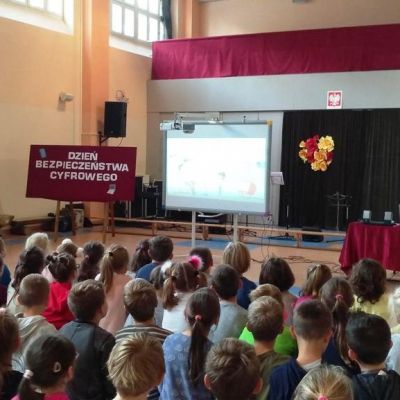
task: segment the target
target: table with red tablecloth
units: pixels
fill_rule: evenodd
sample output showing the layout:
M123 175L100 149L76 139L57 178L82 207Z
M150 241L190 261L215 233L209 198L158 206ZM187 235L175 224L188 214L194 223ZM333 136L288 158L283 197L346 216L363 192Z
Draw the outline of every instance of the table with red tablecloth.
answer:
M400 225L380 225L368 224L360 222L354 222L349 224L346 236L339 260L343 270L349 269L358 261L363 258L371 258L381 262L383 266L387 269L395 271L400 271Z

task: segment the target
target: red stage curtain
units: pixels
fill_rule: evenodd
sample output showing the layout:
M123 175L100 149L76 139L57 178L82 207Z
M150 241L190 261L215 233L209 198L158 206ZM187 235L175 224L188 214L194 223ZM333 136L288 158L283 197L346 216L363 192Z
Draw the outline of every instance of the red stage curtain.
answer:
M340 28L256 34L193 39L161 41L153 43L152 79L175 79L286 74L317 73L356 71L387 70L400 69L400 23L390 25Z

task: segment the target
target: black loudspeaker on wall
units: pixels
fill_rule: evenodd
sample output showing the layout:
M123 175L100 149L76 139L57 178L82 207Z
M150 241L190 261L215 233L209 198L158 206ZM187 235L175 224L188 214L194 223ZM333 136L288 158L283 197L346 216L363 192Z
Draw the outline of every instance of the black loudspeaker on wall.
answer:
M127 102L119 102L105 101L104 124L104 137L126 137L126 124L127 106Z

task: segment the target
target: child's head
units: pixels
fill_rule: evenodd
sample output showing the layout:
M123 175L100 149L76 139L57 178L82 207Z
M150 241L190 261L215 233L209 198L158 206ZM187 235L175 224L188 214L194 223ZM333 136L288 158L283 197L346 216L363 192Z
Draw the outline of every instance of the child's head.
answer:
M24 250L21 254L17 265L15 269L15 273L14 278L12 285L16 292L20 291L19 290L20 284L23 278L28 275L34 273L40 274L44 267L45 261L45 257L43 251L39 248L34 246L27 250Z
M205 247L195 247L190 251L189 255L192 256L198 256L201 260L202 262L199 270L205 273L209 273L210 268L213 266L213 259L212 254L209 248Z
M40 232L36 232L31 235L26 239L25 246L25 250L28 250L33 247L37 247L41 249L45 255L47 255L49 251L49 238L47 234L48 233Z
M306 281L301 292L302 296L310 296L314 298L318 297L320 289L328 280L332 278L332 273L328 266L324 264L317 264L315 265L310 265L307 271Z
M273 257L265 261L262 265L260 274L259 279L259 283L262 284L268 283L277 286L281 292L287 291L294 285L295 279L293 273L289 265L285 260L281 258L277 258Z
M150 241L146 239L139 242L135 249L135 250L130 266L130 271L135 272L136 272L143 266L150 263L151 262L151 258L149 254L150 242Z
M39 307L46 308L48 300L49 292L49 283L47 279L40 274L31 274L22 279L17 299L20 304L26 308Z
M19 328L18 322L15 316L8 312L6 308L0 308L0 375L0 392L2 387L3 381L3 376L5 372L9 370L11 362L12 355L18 348L20 343Z
M341 356L344 360L348 360L347 351L347 344L345 332L350 309L354 301L353 293L350 284L344 278L334 277L323 285L320 291L320 299L328 308L331 311L333 319L333 330L336 344Z
M236 399L247 400L252 394L256 394L261 387L259 363L253 347L237 339L231 338L226 338L213 346L207 356L204 379L206 387L210 389L214 395L219 400L227 400Z
M173 243L171 239L165 236L157 236L150 239L149 244L149 254L153 261L160 263L164 262L172 258L173 254Z
M350 358L358 363L366 366L371 365L377 365L384 362L392 345L390 328L387 322L381 316L369 314L362 312L356 312L351 314L348 320L346 328L346 335Z
M307 342L323 342L327 345L331 335L333 322L331 313L327 307L320 300L309 300L301 304L295 309L293 319L293 329L299 343L300 340Z
M292 399L295 400L353 400L353 392L351 380L347 376L342 368L335 366L322 364L308 372L298 385Z
M76 263L74 257L67 253L54 253L47 257L48 268L52 275L56 281L61 283L68 282L72 281L75 277L76 271Z
M234 268L229 265L222 264L213 269L211 276L211 286L216 292L220 298L224 300L228 300L236 297L238 289L239 289L241 284L240 277L238 273Z
M142 333L136 333L116 344L111 353L107 364L110 378L119 395L123 398L142 395L147 393L154 387L160 383L165 372L165 367L162 347L159 340L149 335Z
M112 244L106 251L102 259L100 266L100 281L102 281L104 285L106 293L110 290L112 284L113 278L113 273L126 274L129 261L129 256L128 252L126 248L120 245L116 244Z
M397 287L393 293L392 294L390 300L391 313L392 313L397 323L400 323L400 287Z
M104 288L101 282L90 279L75 284L70 291L68 297L68 307L77 319L83 322L93 322L97 323L100 319L106 315L107 307Z
M354 293L357 297L357 301L361 303L368 301L372 303L376 303L384 293L386 288L386 272L382 265L377 261L370 259L363 259L353 266L350 280Z
M103 244L99 241L90 241L85 243L83 249L83 259L80 265L78 273L77 281L83 281L87 279L94 279L99 272L99 264L104 255L105 249Z
M67 253L69 254L75 258L77 257L78 247L71 239L67 238L65 238L57 248L56 251L58 253Z
M249 295L250 299L252 302L259 298L263 296L269 296L273 298L278 301L278 302L283 308L283 301L281 292L277 286L270 284L261 284L255 289L251 291Z
M179 303L179 299L174 295L178 292L183 292L185 293L194 291L198 287L199 283L199 273L191 263L174 263L167 271L167 278L164 283L163 288L163 307L166 309L171 309Z
M152 284L158 294L159 293L163 290L163 288L166 277L164 273L163 274L162 266L157 266L157 267L153 269L150 275L150 283Z
M240 276L244 273L249 269L251 261L250 253L246 245L240 242L230 242L225 248L223 253L222 260L222 264L227 264L231 266L236 269Z
M158 303L156 292L152 284L143 279L137 278L125 284L123 297L124 303L126 309L136 322L146 322L152 320L154 317L154 313Z
M191 342L189 352L189 375L193 384L197 384L202 378L202 374L206 357L205 346L208 340L209 331L212 325L217 324L220 316L220 306L218 297L213 290L206 288L201 288L194 292L189 299L185 309L185 316L191 330Z
M28 347L26 351L26 365L27 369L20 384L18 392L21 400L40 400L44 399L44 393L51 392L55 390L63 392L66 384L73 378L73 366L76 356L74 345L66 338L60 334L46 334L38 336Z
M267 296L263 296L252 302L249 307L248 312L248 319L247 328L253 334L255 341L264 342L273 342L276 338L283 330L283 307L278 301L271 297Z

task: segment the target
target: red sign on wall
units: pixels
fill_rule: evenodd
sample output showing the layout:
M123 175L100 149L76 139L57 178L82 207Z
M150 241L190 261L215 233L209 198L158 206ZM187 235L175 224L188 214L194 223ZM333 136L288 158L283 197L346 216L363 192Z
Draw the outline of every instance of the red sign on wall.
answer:
M343 107L343 92L340 90L337 90L333 91L328 91L327 94L327 109L342 109Z
M41 198L66 201L92 201L105 202L121 200L132 200L134 195L136 159L136 148L130 147L67 146L52 145L31 145L26 197Z

